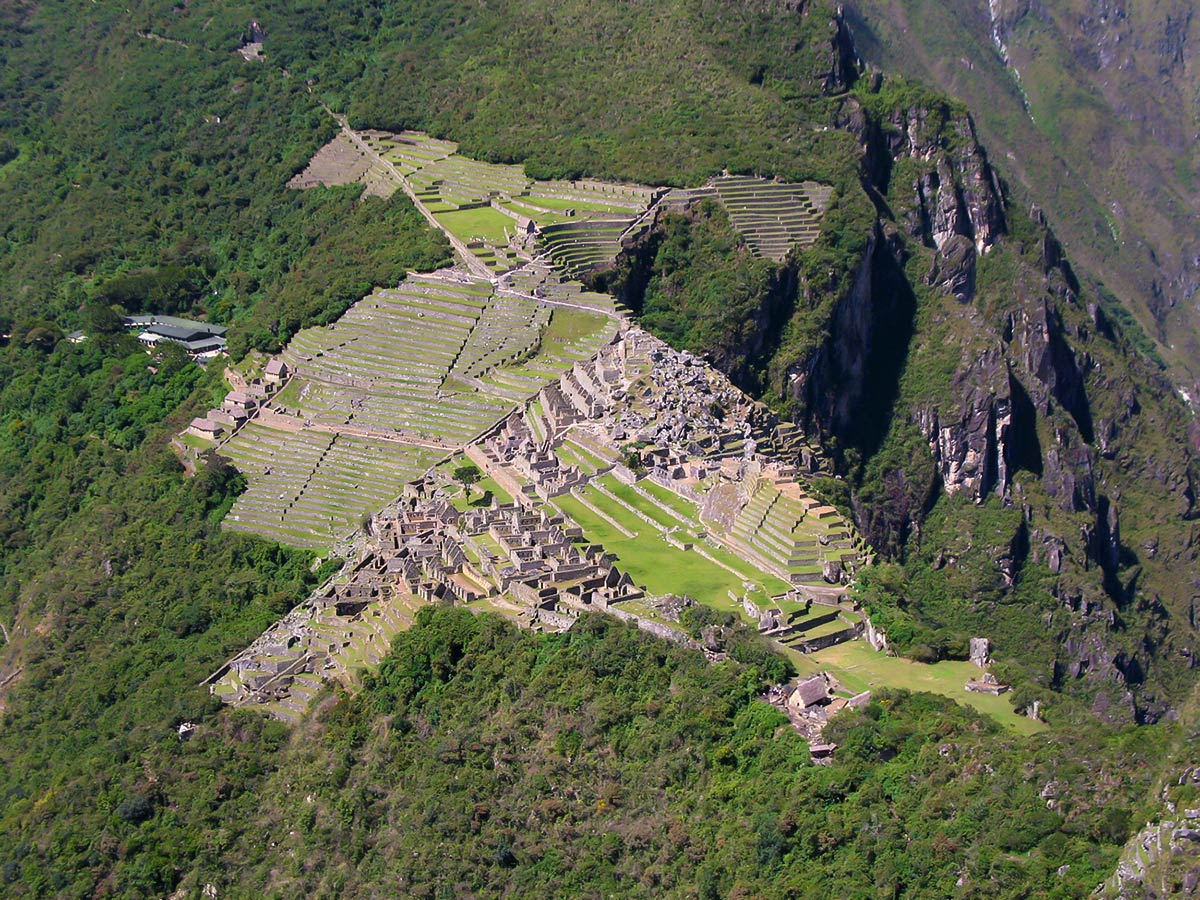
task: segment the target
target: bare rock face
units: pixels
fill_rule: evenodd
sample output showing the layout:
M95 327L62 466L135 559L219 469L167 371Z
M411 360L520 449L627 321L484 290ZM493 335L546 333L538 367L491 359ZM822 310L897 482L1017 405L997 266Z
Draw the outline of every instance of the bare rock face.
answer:
M910 186L917 203L907 219L910 235L927 246L942 251L953 236L968 237L979 254L986 254L1007 228L1002 191L998 179L978 141L973 120L942 101L927 107L919 106L895 112L884 129L874 129L853 103L847 104L841 124L857 136L864 147L865 161L875 186L884 192L892 164L905 157L934 164Z
M1014 315L1012 323L1013 334L1009 350L1019 361L1022 367L1036 378L1045 389L1045 396L1041 397L1039 406L1046 412L1051 411L1050 400L1055 401L1071 415L1085 441L1090 443L1093 438L1093 428L1085 381L1085 367L1069 343L1061 314L1052 300L1046 296L1040 303L1027 306Z
M975 297L976 281L976 247L968 238L960 234L952 234L942 243L926 281L930 284L940 287L963 303L969 302Z
M989 639L981 637L970 638L969 647L969 661L982 668L986 668L990 663L991 659L990 654L991 644Z
M855 276L851 289L835 311L833 327L836 338L818 358L814 371L822 382L834 379L843 385L844 389L829 397L823 415L838 428L846 426L852 418L866 383L865 369L877 339L877 312L874 305L875 257L880 234L876 229L869 238L867 250Z
M956 386L961 382L963 404L956 409L943 410L933 405L922 405L915 412L918 427L928 443L936 466L942 489L949 495L963 493L979 501L999 486L1001 493L1007 488L1009 466L1005 455L1005 446L1012 419L1012 405L1006 393L1007 378L1003 359L994 350L980 358L976 365L956 378Z
M1094 474L1091 463L1092 455L1090 449L1079 441L1073 433L1063 428L1054 428L1054 444L1047 450L1045 456L1045 469L1042 482L1050 494L1058 500L1061 507L1071 511L1081 511L1093 508L1095 503L1095 491Z
M856 55L849 29L840 13L834 17L832 24L832 36L829 43L829 51L827 55L828 69L818 76L822 92L828 96L840 94L849 89L857 76ZM789 0L788 7L803 10L805 4L799 0Z

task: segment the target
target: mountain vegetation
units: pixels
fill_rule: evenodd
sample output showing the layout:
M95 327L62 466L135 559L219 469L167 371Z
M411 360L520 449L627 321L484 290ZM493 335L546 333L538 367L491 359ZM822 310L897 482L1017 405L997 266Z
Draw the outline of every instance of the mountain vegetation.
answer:
M981 142L966 106L911 81L857 70L859 51L902 71L900 44L859 4L845 22L828 3L379 2L106 3L18 0L0 14L0 638L0 894L16 897L198 897L209 883L223 896L602 896L1083 897L1112 872L1121 844L1160 807L1158 793L1194 747L1196 425L1162 372L1192 340L1182 308L1145 291L1164 229L1119 189L1130 167L1105 167L1105 192L1077 178L1081 108L1109 122L1104 104L1067 102L1044 70L1022 69L1040 136L999 142L1013 102L979 103ZM851 514L886 561L860 583L861 599L901 652L923 659L962 655L966 637L987 633L1019 703L1043 702L1050 735L1020 739L946 701L885 691L826 732L840 746L834 766L816 768L780 716L758 702L763 666L718 665L598 619L556 639L517 634L497 620L430 611L359 695L342 698L293 733L250 714L220 709L199 682L328 573L331 563L218 529L242 481L221 459L185 473L167 440L221 393L220 373L120 335L120 312L178 313L229 324L233 353L273 349L303 326L330 321L370 286L446 262L449 248L403 198L361 199L355 186L294 192L284 186L338 127L323 105L359 126L424 128L479 158L522 163L536 177L591 176L690 186L723 169L834 185L818 242L777 265L754 258L714 205L663 218L602 278L668 340L709 355L746 387L805 426L836 466L817 487ZM1127 278L1104 266L1112 197L1129 207L1124 247L1146 242ZM1010 14L1005 40L1048 32L1045 20ZM238 55L253 19L263 27L265 62ZM986 46L977 18L948 16ZM1190 184L1185 156L1165 185ZM1047 223L1063 233L1073 266Z
M307 723L271 758L272 771L255 781L256 808L228 796L239 773L213 756L230 735L205 727L163 760L156 772L205 771L199 785L141 786L156 799L149 810L118 805L102 827L115 836L154 831L172 815L185 833L204 822L220 836L206 841L179 882L190 893L209 883L228 897L375 896L382 886L410 897L580 896L675 897L1063 897L1084 895L1104 877L1137 811L1129 800L1147 787L1153 761L1172 727L1072 736L1069 760L1059 738L1014 738L953 703L927 695L884 692L863 710L840 717L828 733L840 746L832 767L809 765L807 747L778 711L756 700L762 671L730 662L711 667L697 654L654 640L608 617L586 617L562 636L529 636L497 618L451 609L425 610L416 629L398 636L391 656L360 692Z
M1172 366L1173 377L1195 397L1197 346L1196 277L1197 238L1197 108L1194 79L1190 75L1200 22L1189 2L1154 2L1118 5L1062 0L1040 4L1004 1L949 4L935 0L902 3L856 0L845 7L860 55L871 65L939 87L970 105L994 158L1003 158L1015 200L1041 205L1076 263L1082 279L1120 298L1120 308L1131 310Z

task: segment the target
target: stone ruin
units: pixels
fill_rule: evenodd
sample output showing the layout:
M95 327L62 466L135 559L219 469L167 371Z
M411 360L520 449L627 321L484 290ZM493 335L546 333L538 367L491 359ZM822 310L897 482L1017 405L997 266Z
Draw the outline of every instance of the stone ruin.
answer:
M837 681L827 673L822 672L796 680L790 684L771 687L762 699L784 712L798 732L808 740L811 760L814 764L829 764L838 745L824 741L822 734L831 717L842 710L861 708L871 701L871 691L865 691L849 697L837 695L847 693Z
M686 598L646 598L602 547L583 542L581 530L552 505L555 497L581 493L598 474L609 473L683 524L662 527L637 508L625 505L673 546L707 555L700 542L708 541L795 585L790 594L829 605L822 640L844 640L860 631L844 607L843 587L868 551L833 510L808 496L799 479L829 469L798 429L744 394L698 355L678 351L624 320L615 300L560 277L606 261L625 235L659 202L691 202L700 194L586 182L533 182L519 169L459 157L456 145L416 133L343 132L291 184L299 188L356 181L384 195L402 186L420 203L437 201L440 210L491 207L513 220L504 247L450 238L472 270L490 280L476 284L459 270L417 277L365 299L335 325L298 334L255 393L233 398L196 428L208 432L245 430L246 419L258 413L263 428L329 429L333 437L316 440L304 483L313 482L341 448L340 437L403 439L431 452L463 449L515 502L459 511L428 471L348 545L351 563L218 673L215 691L230 702L263 704L278 717L291 720L311 699L323 678L353 680L355 671L382 658L394 633L409 624L423 603L493 604L534 629L565 630L584 609L605 610L671 640L690 640L663 620L677 619ZM777 224L753 218L783 209L801 218L821 205L812 185L790 186L724 178L699 192L720 197L763 253L780 241L806 240L808 221ZM599 312L605 325L546 354L537 343L555 306ZM778 606L758 609L745 582L747 611L767 637L788 642L798 633ZM573 199L607 208L542 228L535 218ZM681 511L636 483L645 477L700 507L698 512ZM293 499L279 517L278 534L291 543L310 522L288 512L302 501ZM288 403L301 409L260 411L274 388L299 374ZM303 498L303 515L338 512L340 498ZM276 449L242 455L274 477ZM359 465L370 458L353 446L354 492L363 479ZM643 618L620 604L641 599L653 610ZM593 495L623 502L599 483ZM808 190L798 214L795 191Z
M519 622L537 630L565 630L585 610L602 610L644 596L601 546L581 544L582 530L558 516L514 503L460 512L428 478L409 484L396 505L371 519L368 542L360 557L231 661L214 679L213 691L229 703L262 705L279 719L294 720L306 707L324 679L352 680L354 664L375 665L386 654L392 635L410 624L419 606L440 602L467 603L503 595L516 603Z
M972 637L969 642L969 661L982 669L986 669L989 665L991 660L990 653L990 643L989 639L981 637Z
M578 362L467 453L520 502L544 501L583 488L592 477L561 457L558 450L566 441L580 446L604 465L593 474L612 471L619 480L632 485L644 476L700 507L701 526L763 570L835 602L869 551L836 510L810 497L798 479L825 467L821 458L805 445L797 430L733 386L725 377L693 354L676 350L638 328L627 326L592 358Z
M994 675L986 671L991 662L990 650L991 644L989 639L981 637L972 637L969 642L969 661L984 670L981 676L977 679L970 679L965 686L966 691L996 695L1003 694L1010 689L1008 685L1000 683Z

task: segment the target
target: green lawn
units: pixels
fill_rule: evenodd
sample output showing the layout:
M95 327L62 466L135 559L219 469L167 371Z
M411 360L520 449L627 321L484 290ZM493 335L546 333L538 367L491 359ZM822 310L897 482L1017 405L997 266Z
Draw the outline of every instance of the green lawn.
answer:
M601 497L591 493L588 499L631 531L639 534L636 538L628 539L570 495L555 498L555 503L583 529L587 540L602 544L606 550L616 555L618 568L630 574L634 581L656 595L671 593L685 594L711 607L743 615L740 605L730 599L726 591L732 590L739 596L742 592L742 582L730 573L695 553L678 549L666 543L657 530Z
M777 577L762 571L752 563L725 549L705 543L705 551L718 560L744 573L752 580L759 584L767 595L773 596L785 593L792 588L788 583Z
M599 483L622 501L646 515L665 528L679 527L687 529L687 524L670 513L657 506L639 494L630 486L619 481L615 476L609 475L599 478ZM694 536L689 531L689 538Z
M513 497L493 479L489 476L485 476L476 486L476 490L482 490L491 494L502 504L509 504L513 502Z
M466 604L467 608L475 612L489 612L502 616L516 623L518 619L516 612L509 605L498 603L492 598L482 598Z
M884 687L902 688L914 691L926 691L948 697L993 717L1006 727L1023 734L1031 734L1045 729L1045 725L1017 714L1012 708L1009 695L994 696L966 691L964 686L968 680L979 677L980 670L971 663L963 661L945 661L930 665L876 652L865 640L854 640L810 655L789 650L788 654L803 675L826 670L852 692Z
M469 500L465 491L461 488L455 493L451 495L451 503L458 510L464 512L471 508L479 508L490 507L494 498L502 504L513 502L511 496L506 492L491 477L485 477L470 487Z
M518 214L534 220L540 225L556 224L561 222L572 221L572 217L557 212L546 212L536 209L515 200L502 205Z
M206 450L213 446L214 442L210 440L193 434L184 433L180 435L180 440L187 446L200 451Z
M830 619L820 624L805 630L804 635L806 639L814 639L841 632L848 628L850 624L839 616ZM825 609L814 604L814 611L824 612ZM808 618L814 619L816 618L811 611Z
M627 509L596 491L588 490L586 494L588 500L631 532L641 533L634 543L641 545L650 540L654 540L656 552L661 547L664 553L675 554L682 558L681 563L712 582L711 587L698 593L680 588L675 591L686 593L707 604L723 610L741 611L740 604L732 603L726 592L731 589L738 597L745 591L742 579L696 552L677 550L658 537L654 528ZM788 590L786 583L763 572L749 562L729 552L704 542L697 542L685 524L685 532L680 537L703 546L704 552L734 569L761 588L750 593L752 598L762 609L770 605L770 596ZM682 524L611 476L606 476L601 483L619 498L661 524L669 525ZM595 538L608 548L613 541L630 541L617 533L606 523L584 510L598 525L602 526L609 537ZM661 579L662 588L653 588L651 581L640 581L657 593L668 592L676 573L668 569L668 577ZM629 566L630 574L640 579L633 566ZM657 556L650 564L658 564ZM661 559L673 559L668 554Z
M585 471L595 472L601 469L607 469L612 465L612 461L602 459L586 447L571 440L569 431L566 441L556 451L568 450L572 455L586 464Z
M276 407L283 407L294 409L300 405L300 395L303 385L302 378L292 377L282 391L273 396L273 402Z
M505 230L511 231L515 229L516 223L512 218L488 206L478 208L436 213L435 218L454 235L464 241L479 239L495 244L507 244Z
M643 479L637 484L640 488L657 499L664 505L671 509L678 515L698 522L700 518L697 505L655 482L648 479Z
M556 307L552 311L550 320L542 335L543 345L567 344L573 343L596 333L604 323L606 317L600 314L572 308Z
M554 449L555 454L563 464L570 466L574 466L585 474L590 475L594 474L596 470L595 466L590 462L573 451L570 446L565 443Z

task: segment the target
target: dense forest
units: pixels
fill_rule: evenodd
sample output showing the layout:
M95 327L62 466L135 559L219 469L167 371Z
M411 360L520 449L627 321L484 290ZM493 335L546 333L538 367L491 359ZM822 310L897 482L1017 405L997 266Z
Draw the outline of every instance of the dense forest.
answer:
M409 897L579 896L672 897L1065 897L1086 895L1106 874L1137 810L1125 799L1144 790L1173 729L1158 727L1074 737L1068 758L1061 737L1012 738L957 704L927 695L882 692L863 710L839 717L826 733L840 748L830 768L807 763L807 746L778 711L755 699L762 687L761 670L731 662L712 667L697 654L665 644L607 617L586 617L566 635L524 635L500 619L451 609L428 609L416 629L397 638L392 656L361 692L300 729L262 790L264 806L247 820L229 824L229 850L188 878L213 882L222 897L374 896L382 884ZM182 754L202 754L221 737L203 733Z
M222 896L299 896L1085 896L1112 872L1121 846L1162 804L1197 805L1178 771L1194 754L1194 456L1187 449L1188 415L1161 380L1151 344L1111 298L1076 278L1044 220L1006 204L961 106L899 79L859 75L846 27L825 4L422 3L18 2L0 7L0 679L0 895L18 897L198 897L208 883ZM962 654L966 635L986 629L1020 702L1044 701L1050 733L1021 739L945 700L888 692L829 727L840 752L831 768L809 766L804 743L759 701L765 669L717 665L597 619L560 638L536 637L452 610L430 611L356 697L333 697L296 731L216 704L199 682L337 565L218 528L243 481L218 458L191 476L168 448L169 437L222 392L221 374L164 349L150 356L116 326L118 312L173 312L229 324L232 353L275 349L302 326L330 321L371 286L449 261L448 245L403 200L360 199L354 187L292 192L284 186L337 127L329 109L362 126L426 128L481 159L522 162L533 176L583 175L687 186L723 170L822 180L837 189L817 244L776 266L752 258L717 208L666 218L603 279L672 342L707 353L749 389L809 428L838 467L818 488L852 514L888 562L861 581L860 597L904 653L926 660ZM1017 410L994 456L1009 474L957 485L931 447L969 441L950 426ZM254 19L265 29L265 63L236 54ZM970 204L996 206L963 225Z

